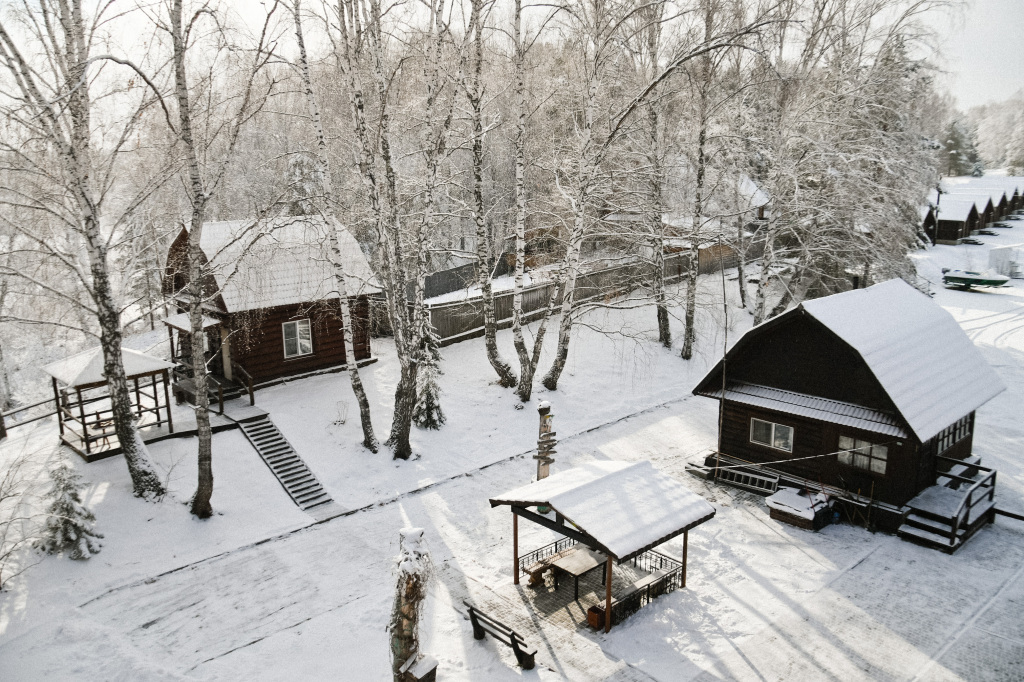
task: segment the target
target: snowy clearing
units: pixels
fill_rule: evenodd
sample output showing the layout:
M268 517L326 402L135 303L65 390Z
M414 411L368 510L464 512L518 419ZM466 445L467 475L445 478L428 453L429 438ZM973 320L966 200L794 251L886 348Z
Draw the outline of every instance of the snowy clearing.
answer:
M4 679L215 680L254 679L388 679L387 632L400 528L423 527L435 570L422 649L440 660L439 680L561 679L584 680L1017 680L1024 677L1024 524L1002 517L951 556L845 524L808 532L770 520L763 497L710 484L683 473L686 461L715 443L717 405L689 392L721 351L722 337L701 337L696 358L687 363L654 342L654 313L650 310L592 312L576 336L558 392L536 391L535 400L551 400L559 444L553 471L597 460L650 461L716 506L716 517L690 534L688 588L659 598L606 635L566 628L538 618L526 604L526 585L512 586L511 519L507 509L490 509L487 498L531 481L537 418L533 405L516 411L514 394L495 385L479 339L444 348L442 399L448 422L439 432L414 431L415 460L401 463L363 450L347 377L334 373L261 390L256 398L346 513L320 523L296 508L238 430L214 436L215 518L197 522L184 505L195 485L195 440L169 440L149 447L173 491L161 504L147 504L132 498L126 469L119 458L75 466L90 484L86 500L105 536L102 552L86 563L41 556L0 598L0 665ZM967 292L941 288L941 267L983 269L989 245L933 248L912 256L941 303L971 336L1009 389L978 411L974 453L999 470L998 505L1024 513L1021 404L1024 399L1024 281L1003 289ZM536 670L521 672L507 647L474 640L460 602L466 598L519 630L538 651ZM380 361L363 371L379 432L388 425L398 366L388 339L377 339L373 349ZM0 447L0 462L20 450L53 457L55 426L47 422L15 431ZM701 329L721 329L720 279L703 278ZM522 523L519 544L525 551L552 541L550 531ZM987 240L992 244L1024 242L1024 224ZM747 313L732 307L730 341L751 323ZM502 352L513 358L511 334L498 333ZM337 425L339 400L348 402L348 423ZM600 335L593 327L626 331L627 335ZM675 539L665 551L678 557L682 539Z

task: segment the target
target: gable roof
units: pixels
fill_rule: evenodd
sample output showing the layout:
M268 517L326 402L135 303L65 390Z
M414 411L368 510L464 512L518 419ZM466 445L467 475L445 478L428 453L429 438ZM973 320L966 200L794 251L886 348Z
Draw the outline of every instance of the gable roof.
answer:
M334 219L328 221L318 216L277 217L259 224L241 220L204 223L199 245L209 261L227 313L335 299L339 298L332 265L328 258L327 242L330 228L336 231L347 279L349 297L379 291L369 265L357 242L348 230Z
M868 288L850 291L802 303L800 307L828 328L858 352L915 434L923 442L1005 390L1005 386L952 316L929 298L900 279L893 279Z
M945 195L937 207L936 221L945 221L966 222L970 217L972 211L977 214L978 210L973 199L960 196L955 196Z
M748 330L730 350L731 354L763 332L792 316L808 314L856 352L895 406L900 416L921 442L927 441L957 420L980 407L1006 389L999 377L949 313L901 279L893 279L876 285L804 302L792 310ZM719 374L722 365L721 360L694 389L694 393L706 395L710 380Z
M490 499L490 505L533 506L548 505L584 533L595 540L616 559L624 560L674 537L714 516L716 508L673 477L658 470L649 462L596 461L556 473L549 477L507 492Z

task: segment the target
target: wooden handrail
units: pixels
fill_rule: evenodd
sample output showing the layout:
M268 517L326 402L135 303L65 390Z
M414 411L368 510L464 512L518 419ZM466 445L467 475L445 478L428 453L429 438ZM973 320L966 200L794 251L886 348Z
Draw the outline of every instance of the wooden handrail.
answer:
M989 487L987 493L990 499L994 500L994 494L997 471L991 470L988 474L978 481L968 490L967 494L961 501L953 516L954 522L950 535L950 546L954 545L958 534L965 507L969 513L976 503L973 499L975 492L982 487ZM991 486L984 486L990 480L991 480ZM979 498L979 502L984 498Z
M960 459L952 458L941 455L936 455L936 458L946 461L965 466L966 467L988 472L993 470L992 468L986 467L979 464L973 464ZM941 473L939 475L947 475Z
M231 362L231 366L233 370L237 370L240 375L245 379L245 383L250 400L250 406L255 406L254 391L254 381L252 376L238 363L232 359Z

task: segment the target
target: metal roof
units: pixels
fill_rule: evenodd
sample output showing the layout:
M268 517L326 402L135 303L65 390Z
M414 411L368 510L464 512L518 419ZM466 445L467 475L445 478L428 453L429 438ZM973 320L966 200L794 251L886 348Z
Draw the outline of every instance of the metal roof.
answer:
M895 415L853 404L744 382L729 382L726 387L725 398L730 401L771 410L881 434L904 438L908 436ZM720 399L723 391L719 388L714 390L702 391L701 395Z
M868 287L804 302L799 307L823 324L860 354L907 424L923 443L1006 389L1003 383L953 317L935 302L899 278Z

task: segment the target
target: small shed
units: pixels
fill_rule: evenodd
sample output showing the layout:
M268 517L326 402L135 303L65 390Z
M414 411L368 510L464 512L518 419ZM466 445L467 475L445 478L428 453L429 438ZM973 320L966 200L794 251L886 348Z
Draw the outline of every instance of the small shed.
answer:
M633 593L622 595L612 603L612 562L642 561L665 556L654 551L656 547L680 535L685 538L681 563L657 561L657 570L650 571L655 578L642 585L647 595L664 593L685 585L688 531L714 517L715 508L676 479L655 469L650 462L590 462L491 498L491 507L509 505L513 514L513 551L514 583L519 584L520 573L560 552L558 542L520 557L518 542L518 519L522 517L555 532L604 557L606 595L602 612L605 631L634 610L629 605Z
M60 432L61 441L89 462L121 453L114 427L106 376L102 348L96 347L47 365L43 369L51 378ZM122 357L133 409L140 425L156 424L161 427L165 421L169 432L173 433L173 420L169 398L169 373L175 364L137 351L122 347Z

